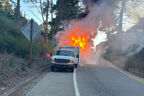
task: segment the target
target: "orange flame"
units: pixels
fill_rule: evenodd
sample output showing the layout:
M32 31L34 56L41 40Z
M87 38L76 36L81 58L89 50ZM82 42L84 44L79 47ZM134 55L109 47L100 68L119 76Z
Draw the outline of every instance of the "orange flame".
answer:
M60 37L59 44L59 45L64 46L78 46L80 49L82 53L88 53L91 49L91 44L92 46L90 39L91 41L91 37L90 36L92 35L89 35L92 30L91 28L87 28L87 29L80 27L75 27L73 26L70 30L66 30L65 34L63 34L63 32L58 34L57 36Z
M79 37L72 36L71 39L70 44L73 46L79 46L83 51L85 49L86 45L86 36L77 36Z

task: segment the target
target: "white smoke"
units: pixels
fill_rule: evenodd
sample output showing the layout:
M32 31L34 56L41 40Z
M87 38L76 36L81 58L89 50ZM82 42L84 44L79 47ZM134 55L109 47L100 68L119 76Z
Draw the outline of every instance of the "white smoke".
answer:
M78 20L79 19L73 20L71 21L68 27L63 30L65 31L60 31L56 34L55 39L56 37L56 41L57 39L59 43L63 43L65 45L69 45L69 36L72 34L73 30L74 29L79 28L80 30L76 32L75 33L76 36L83 35L87 35L87 41L88 43L86 47L86 53L81 55L87 55L86 58L88 55L94 58L96 54L95 53L92 49L92 47L94 47L93 43L93 39L95 38L97 34L97 30L102 30L106 28L111 27L113 23L113 18L112 14L113 12L113 8L108 0L93 0L94 1L99 1L99 3L95 2L97 3L92 3L91 1L91 3L87 0L85 0L89 3L88 8L89 11L87 16L85 18ZM93 57L92 55L93 53ZM112 0L109 0L110 1ZM84 57L85 59L85 56Z

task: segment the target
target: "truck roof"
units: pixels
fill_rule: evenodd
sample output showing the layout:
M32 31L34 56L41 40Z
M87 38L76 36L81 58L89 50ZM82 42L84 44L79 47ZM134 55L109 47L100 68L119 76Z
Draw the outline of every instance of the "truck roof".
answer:
M57 47L69 48L79 48L79 46L59 46Z

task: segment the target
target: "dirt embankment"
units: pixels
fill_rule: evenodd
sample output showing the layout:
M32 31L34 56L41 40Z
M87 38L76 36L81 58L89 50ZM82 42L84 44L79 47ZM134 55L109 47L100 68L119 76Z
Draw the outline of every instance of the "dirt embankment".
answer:
M118 67L131 73L140 77L143 77L144 79L144 65L143 61L144 63L143 57L144 57L142 52L140 53L130 57L122 56L120 56L112 54L104 54L103 57L107 60L118 66Z
M40 73L49 71L50 63L50 58L46 56L38 57L34 57L33 60L32 68L31 69L27 67L28 63L28 60L21 58L15 56L11 54L0 54L0 94L1 94L11 88L22 82L28 78L31 77L36 74L40 74Z

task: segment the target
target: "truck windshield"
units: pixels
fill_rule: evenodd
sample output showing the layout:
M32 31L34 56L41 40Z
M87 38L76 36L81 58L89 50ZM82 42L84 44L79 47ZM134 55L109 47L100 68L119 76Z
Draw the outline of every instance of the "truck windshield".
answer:
M69 56L74 57L74 53L72 51L62 50L58 50L57 52L56 50L56 55L67 56Z

